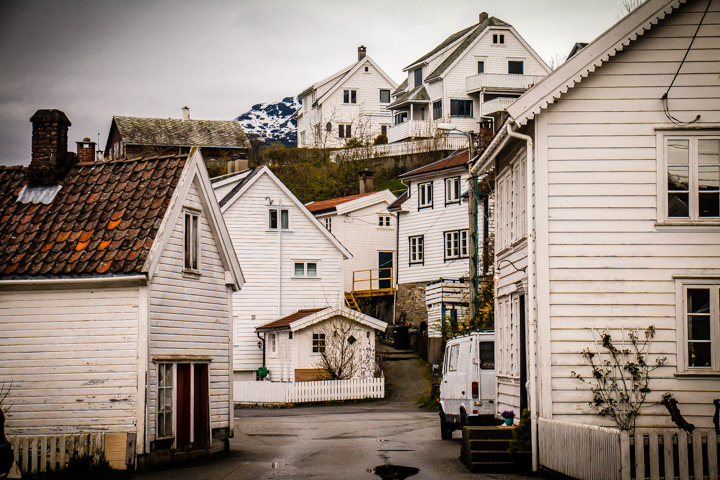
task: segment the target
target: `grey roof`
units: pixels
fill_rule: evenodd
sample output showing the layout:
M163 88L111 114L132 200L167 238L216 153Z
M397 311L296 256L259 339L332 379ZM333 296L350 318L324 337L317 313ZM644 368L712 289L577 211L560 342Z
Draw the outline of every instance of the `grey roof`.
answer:
M405 103L415 103L413 102L425 103L429 101L429 96L423 84L401 95L393 102L386 107L391 109Z
M474 29L455 49L446 59L427 76L426 81L430 81L441 76L448 67L465 52L466 49L474 42L477 37L489 27L494 26L510 27L511 25L495 17L489 17L488 19L465 30L466 34L470 29ZM456 33L456 39L461 37L460 32Z
M240 123L234 120L191 120L114 116L113 121L121 136L123 142L127 145L180 146L217 147L230 148L247 148L247 140Z
M417 60L406 67L407 69L415 65L423 62L434 55L450 45L466 34L472 29L478 26L477 24L470 27L468 27L448 37L440 44L431 51L426 54Z
M405 78L402 83L398 86L398 88L393 91L392 94L395 95L400 93L405 90L408 86L408 80L409 79Z
M251 169L250 173L245 176L242 180L237 183L233 189L224 196L219 202L220 207L222 207L232 199L250 180L261 171L263 167L262 166Z

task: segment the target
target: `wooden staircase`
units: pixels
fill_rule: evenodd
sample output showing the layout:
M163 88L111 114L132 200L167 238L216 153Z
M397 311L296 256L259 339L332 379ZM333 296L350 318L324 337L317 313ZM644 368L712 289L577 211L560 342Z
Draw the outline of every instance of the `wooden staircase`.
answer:
M345 305L349 308L357 311L361 311L360 310L357 300L353 294L353 292L345 292Z
M460 459L473 473L512 473L523 472L531 470L531 459L525 454L512 454L508 452L509 442L513 437L512 428L507 427L489 426L471 427L473 426L463 427L462 434L462 443Z

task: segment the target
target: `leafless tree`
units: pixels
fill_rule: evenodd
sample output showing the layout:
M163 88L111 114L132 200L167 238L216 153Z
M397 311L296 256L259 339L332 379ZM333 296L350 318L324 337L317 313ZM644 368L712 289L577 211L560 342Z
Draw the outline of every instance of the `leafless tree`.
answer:
M319 347L320 358L317 363L317 368L324 370L332 380L347 379L357 377L371 377L375 370L374 348L367 335L356 323L350 320L336 317L317 326L314 330L314 334L319 334L325 343Z

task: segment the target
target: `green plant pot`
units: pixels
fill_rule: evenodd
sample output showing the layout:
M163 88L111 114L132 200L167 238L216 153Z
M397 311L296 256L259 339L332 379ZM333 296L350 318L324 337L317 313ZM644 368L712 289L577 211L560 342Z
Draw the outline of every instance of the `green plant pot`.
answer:
M504 421L506 426L512 426L513 422L513 418L505 418Z

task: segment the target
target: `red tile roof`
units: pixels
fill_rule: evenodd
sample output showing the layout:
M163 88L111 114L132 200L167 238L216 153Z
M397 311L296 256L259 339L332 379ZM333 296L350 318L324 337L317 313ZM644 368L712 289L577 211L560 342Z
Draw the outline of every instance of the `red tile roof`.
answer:
M314 213L335 208L337 205L351 201L364 196L371 195L377 192L367 192L369 193L360 194L349 196L315 202L311 202L305 205L309 211Z
M83 276L140 273L174 192L187 159L183 154L120 161L76 164L59 183L63 187L49 204L17 201L20 193L27 184L24 167L0 167L0 245L0 279L34 277Z
M399 196L396 200L389 205L388 204L387 210L390 211L399 210L400 208L405 202L408 198L408 191L406 190L403 194Z
M406 178L412 176L434 172L455 167L466 165L469 161L467 148L456 152L445 158L427 165L401 175L400 178Z
M285 329L289 328L291 323L326 309L329 307L321 307L323 308L305 309L301 309L291 314L256 328L258 330L262 330Z

